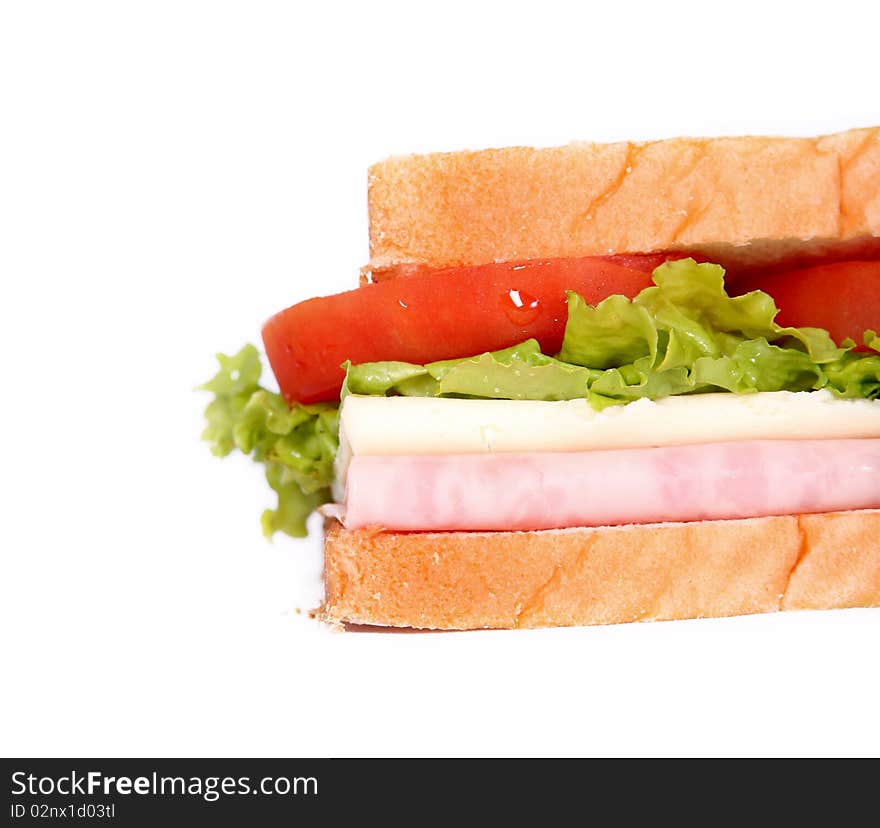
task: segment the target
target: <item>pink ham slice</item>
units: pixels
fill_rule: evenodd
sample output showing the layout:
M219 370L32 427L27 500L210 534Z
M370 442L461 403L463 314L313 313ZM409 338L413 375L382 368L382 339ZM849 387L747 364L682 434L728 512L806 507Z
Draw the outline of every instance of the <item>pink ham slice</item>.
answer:
M350 528L374 526L403 531L454 530L532 530L567 527L750 517L880 507L880 439L751 441L655 448L558 453L397 456L354 456L348 469L345 525Z

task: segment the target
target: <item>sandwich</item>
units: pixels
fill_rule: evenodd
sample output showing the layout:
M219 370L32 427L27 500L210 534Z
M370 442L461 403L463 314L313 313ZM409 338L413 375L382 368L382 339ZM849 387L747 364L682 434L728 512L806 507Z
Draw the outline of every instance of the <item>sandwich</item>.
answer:
M880 262L880 127L809 139L748 137L458 152L391 158L369 169L370 261L350 292L303 301L270 317L261 334L280 394L260 386L261 356L253 345L220 359L204 435L219 456L238 449L262 463L278 504L263 514L263 532L302 536L313 511L324 517L324 619L335 624L455 630L580 625L738 615L782 610L880 607Z

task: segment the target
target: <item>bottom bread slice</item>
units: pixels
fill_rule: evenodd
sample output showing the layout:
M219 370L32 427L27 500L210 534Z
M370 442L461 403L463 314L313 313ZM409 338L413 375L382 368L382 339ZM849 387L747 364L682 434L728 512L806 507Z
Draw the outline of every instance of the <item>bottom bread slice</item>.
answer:
M347 530L334 520L326 526L323 618L335 623L448 630L566 626L725 616L786 610L880 606L880 509L749 519L517 532L462 532L396 533L366 530Z

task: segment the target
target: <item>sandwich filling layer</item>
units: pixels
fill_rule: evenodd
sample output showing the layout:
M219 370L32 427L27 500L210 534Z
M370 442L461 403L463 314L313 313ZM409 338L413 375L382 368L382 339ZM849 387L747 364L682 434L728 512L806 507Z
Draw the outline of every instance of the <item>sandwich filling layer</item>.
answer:
M880 401L844 399L821 392L771 392L743 395L720 393L639 401L598 411L582 400L552 402L348 396L341 408L335 513L349 529L376 526L399 531L536 529L752 517L880 507Z
M371 526L400 531L534 530L572 527L742 518L880 507L880 439L804 440L746 441L634 449L502 454L355 456L349 467L344 523L349 529Z
M273 317L263 330L267 353L278 378L281 394L260 386L260 354L250 345L234 356L220 355L220 371L204 388L214 393L205 434L219 456L237 449L263 464L278 504L262 516L263 532L304 535L309 513L335 499L334 515L343 507L350 458L609 451L749 441L880 439L880 289L880 266L870 262L849 262L772 276L772 289L792 315L784 319L771 295L757 290L734 296L726 291L723 267L684 259L661 264L649 274L616 264L593 262L575 269L513 268L487 280L418 278L402 279L296 305ZM803 508L787 501L772 510ZM787 467L785 456L770 460ZM434 517L416 528L430 529Z

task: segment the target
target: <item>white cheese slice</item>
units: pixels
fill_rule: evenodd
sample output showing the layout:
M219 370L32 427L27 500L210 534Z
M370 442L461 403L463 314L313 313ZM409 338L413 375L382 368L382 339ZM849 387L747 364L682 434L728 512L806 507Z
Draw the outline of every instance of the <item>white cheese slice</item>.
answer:
M827 439L880 437L880 401L838 399L829 392L782 392L746 394L717 393L670 397L655 401L643 400L595 411L586 400L552 401L467 400L440 398L348 396L342 404L340 426L343 453L374 455L439 454L498 452L548 452L674 445L739 440L782 439Z

